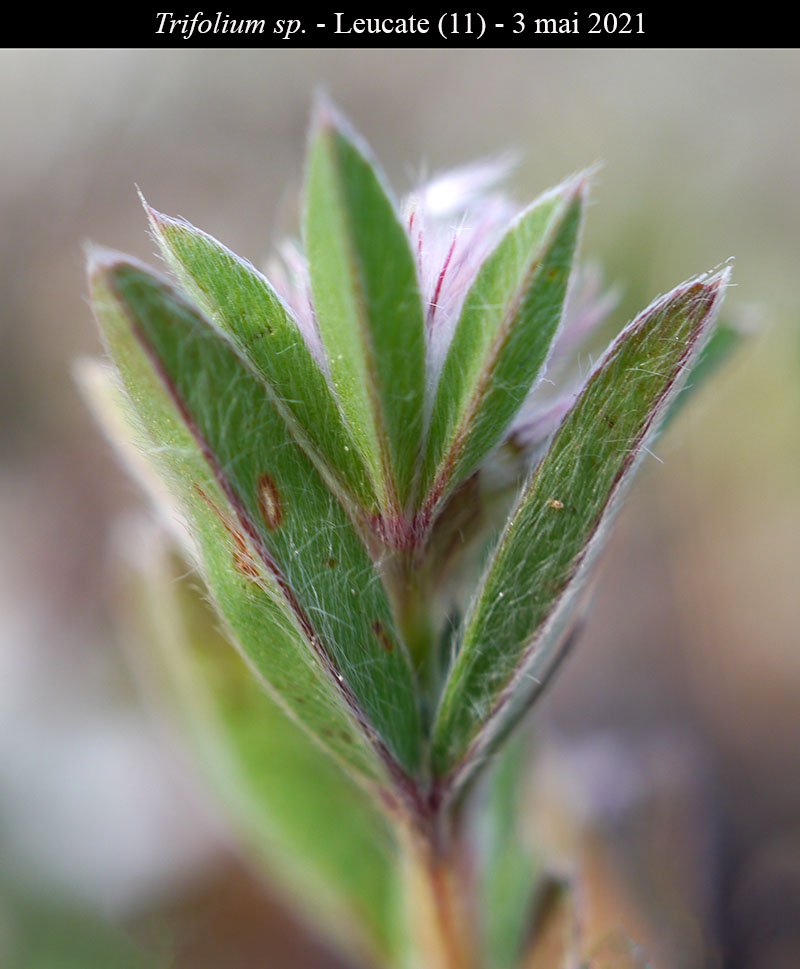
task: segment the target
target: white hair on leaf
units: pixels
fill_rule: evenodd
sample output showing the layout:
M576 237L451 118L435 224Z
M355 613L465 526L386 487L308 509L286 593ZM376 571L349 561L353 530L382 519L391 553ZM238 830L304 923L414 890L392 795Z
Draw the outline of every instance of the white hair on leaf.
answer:
M507 155L459 167L421 182L401 203L399 215L406 230L415 259L426 324L428 384L432 398L465 299L485 259L489 256L522 208L499 189L517 162L513 156ZM592 264L577 269L566 299L563 321L547 362L555 381L537 382L510 426L506 441L520 451L525 462L557 426L580 388L582 380L568 374L578 352L618 303L618 292L605 286L601 269ZM290 309L314 358L328 374L329 367L312 304L307 258L298 241L285 240L267 268L270 281Z

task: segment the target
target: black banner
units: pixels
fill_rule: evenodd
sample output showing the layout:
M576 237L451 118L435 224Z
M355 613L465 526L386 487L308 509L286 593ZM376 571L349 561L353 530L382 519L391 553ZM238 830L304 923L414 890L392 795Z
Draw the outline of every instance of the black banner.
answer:
M706 12L671 4L645 5L610 3L579 5L558 2L497 4L492 2L466 7L418 4L392 7L343 4L320 10L317 5L291 1L280 5L253 2L220 5L196 6L165 0L162 4L151 7L112 5L99 14L97 8L67 7L41 18L30 34L6 37L12 46L68 47L327 48L580 48L771 47L785 39L766 12L762 16L723 14L708 7Z

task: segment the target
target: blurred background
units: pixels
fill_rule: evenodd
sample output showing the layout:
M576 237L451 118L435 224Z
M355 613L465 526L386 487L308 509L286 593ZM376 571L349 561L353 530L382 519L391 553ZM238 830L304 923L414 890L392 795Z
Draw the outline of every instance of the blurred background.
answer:
M799 54L779 51L175 51L5 51L0 58L0 222L0 959L12 969L139 965L134 946L155 954L149 964L204 969L343 967L301 928L240 857L186 753L166 736L123 656L112 614L114 522L141 503L80 401L70 372L76 356L100 352L85 294L82 245L89 239L154 260L134 182L160 210L184 216L260 264L277 238L297 227L297 195L311 97L323 84L372 144L399 193L424 174L513 148L521 154L510 188L522 202L577 168L602 161L583 246L623 292L615 325L685 277L736 256L729 311L760 326L724 372L702 389L659 443L625 508L600 570L591 623L538 713L541 734L595 794L610 840L662 895L691 881L693 920L673 927L685 944L682 966L784 969L800 965L800 351L797 278L800 216ZM620 773L640 794L621 825L618 803L601 789Z

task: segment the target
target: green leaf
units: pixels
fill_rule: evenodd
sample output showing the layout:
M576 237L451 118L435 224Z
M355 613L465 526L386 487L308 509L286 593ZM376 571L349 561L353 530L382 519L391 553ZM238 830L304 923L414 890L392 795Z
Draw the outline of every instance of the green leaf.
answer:
M561 317L580 226L586 179L580 176L545 194L520 216L482 266L467 296L443 366L433 407L423 472L426 518L431 517L443 498L473 471L479 462L498 442L542 371Z
M300 717L338 753L354 748L347 760L364 770L365 738L369 741L371 763L377 760L402 786L418 765L420 741L419 715L410 665L398 637L382 581L349 519L299 445L291 437L264 384L244 363L227 339L157 276L122 257L111 256L93 274L93 299L110 348L134 405L171 483L176 484L197 531L211 590L252 662ZM326 702L305 694L309 672ZM173 405L166 416L165 395Z
M185 518L188 528L181 533L226 626L230 638L252 667L253 675L278 696L287 710L356 776L372 785L389 784L383 763L307 643L290 610L266 575L258 567L254 551L235 523L235 517L197 445L135 345L127 346L122 332L114 354L135 403L117 381L114 371L92 361L84 361L77 374L85 396L116 450L171 524ZM96 282L94 300L96 310L112 328L111 315L117 311Z
M571 606L587 565L617 504L621 488L629 480L652 435L680 387L682 376L695 360L713 319L729 275L727 271L689 281L655 302L622 332L587 382L528 484L498 543L466 619L462 644L448 679L434 729L433 752L436 772L447 775L468 767L503 732L505 719L519 715L519 704L534 692L553 661L555 648L572 616Z
M348 952L385 965L394 941L397 913L396 846L386 820L368 797L265 692L216 630L216 617L185 574L185 569L152 531L130 535L127 547L135 566L129 580L131 624L140 633L132 646L143 650L170 711L177 712L192 735L198 758L252 855L261 860L268 876L306 913L315 929L323 928Z
M421 448L425 378L425 346L424 317L414 261L408 238L393 204L371 160L326 109L320 109L312 139L307 172L304 237L319 330L329 358L332 378L344 413L369 458L374 475L383 482L382 500L387 514L397 517L408 503Z
M541 877L541 869L527 843L522 823L526 817L524 798L528 761L524 740L516 736L505 748L495 761L487 785L487 796L484 812L478 822L478 844L481 857L480 910L484 915L483 950L483 965L490 969L514 969L518 964L524 942L529 931L535 893Z
M376 499L367 466L355 439L346 425L325 375L312 354L292 315L266 279L251 265L211 237L182 220L166 217L145 204L155 236L167 261L188 292L218 325L230 335L235 344L273 391L275 402L294 434L312 456L322 461L327 472L369 512L376 513Z
M689 373L684 391L676 398L666 414L664 421L665 427L672 422L694 395L740 347L746 333L741 328L725 320L719 320L710 338Z

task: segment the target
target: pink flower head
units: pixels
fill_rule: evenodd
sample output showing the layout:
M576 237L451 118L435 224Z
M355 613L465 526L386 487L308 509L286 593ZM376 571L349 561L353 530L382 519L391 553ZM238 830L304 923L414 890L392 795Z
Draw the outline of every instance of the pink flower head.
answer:
M423 182L405 197L398 208L415 258L426 323L428 384L431 399L465 299L483 263L522 209L499 186L515 164L509 155L454 169ZM552 347L549 361L550 379L535 386L510 427L506 440L519 455L530 456L551 435L569 408L580 387L580 371L576 372L575 357L617 304L617 292L604 288L602 273L596 265L588 265L576 271L566 300L562 324ZM268 267L269 279L290 308L315 358L327 369L325 351L316 325L306 257L295 241L284 241Z

